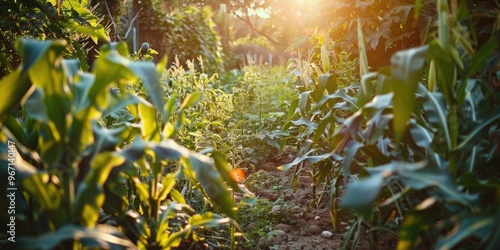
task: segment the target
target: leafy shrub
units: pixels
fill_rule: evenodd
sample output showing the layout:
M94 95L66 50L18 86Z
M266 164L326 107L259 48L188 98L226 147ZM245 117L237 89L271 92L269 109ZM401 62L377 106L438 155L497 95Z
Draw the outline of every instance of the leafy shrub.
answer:
M227 93L222 89L222 85L216 74L210 76L197 70L195 61L186 61L187 69L176 59L174 63L163 75L162 80L169 86L165 91L167 96L174 98L184 98L191 93L198 93L200 99L197 106L190 108L186 115L182 118L184 123L184 129L179 131L174 137L188 147L194 150L202 150L208 148L213 148L225 154L229 151L229 146L227 142L227 124L232 112L233 108L231 100L231 95ZM182 103L178 102L171 104L177 107ZM202 60L200 56L197 62L201 63Z
M23 2L9 0L3 2L1 10L0 29L0 78L2 78L18 66L21 61L21 57L14 49L14 45L16 37L20 37L44 39L64 39L72 45L68 49L69 55L78 58L82 63L82 68L87 71L88 67L86 62L87 50L85 46L89 34L96 44L98 38L106 41L108 38L103 27L99 23L99 19L87 8L86 4L81 1L57 1L60 5L53 4L54 1L36 0L38 1L21 1Z
M166 55L171 59L178 58L180 62L193 61L200 56L203 58L203 64L199 65L201 70L209 74L220 72L223 68L223 57L221 45L213 26L215 26L211 18L211 11L207 8L200 9L192 7L187 7L174 10L168 13L163 10L158 2L153 0L142 1L140 6L141 12L138 19L139 37L139 42L148 42L158 51L160 55ZM171 63L175 62L172 59Z
M206 148L213 148L232 159L233 167L249 160L254 163L265 160L269 151L275 151L278 146L278 141L274 139L274 131L280 129L279 125L284 118L286 110L286 106L297 95L292 85L293 77L286 73L284 68L252 65L244 68L242 72L236 71L228 72L220 77L216 74L210 76L197 70L194 61L188 61L185 69L177 59L174 64L163 74L162 81L169 86L165 90L166 96L178 98L183 98L193 92L200 93L200 100L197 106L192 108L182 117L184 129L175 134L175 138L185 146L194 150L202 150ZM171 103L178 108L181 102ZM202 58L198 58L199 63Z
M293 85L294 77L285 73L283 67L271 67L264 65L255 65L251 64L243 69L243 74L232 86L227 88L232 92L232 100L234 107L231 119L233 126L232 145L235 150L239 148L243 153L241 156L248 156L254 164L267 158L266 154L274 151L280 146L275 133L282 129L280 125L285 119L286 110L291 101L296 98L297 93ZM245 157L239 160L243 160L247 157Z
M276 53L276 48L267 40L263 37L254 38L249 35L237 39L232 43L231 52L232 55L239 59L237 63L245 65L248 60L246 55L250 56L253 63L259 63L258 59L254 58L253 59L254 55L265 60L268 64L273 63L279 65L278 59L278 53ZM272 56L274 62L269 62L269 56Z

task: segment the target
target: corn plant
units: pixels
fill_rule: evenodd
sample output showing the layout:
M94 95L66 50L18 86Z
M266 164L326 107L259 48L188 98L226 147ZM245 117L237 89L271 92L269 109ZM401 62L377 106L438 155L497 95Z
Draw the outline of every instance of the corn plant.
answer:
M460 18L467 19L465 5L458 5L457 1L438 1L437 8L439 17L438 34L427 46L400 52L393 56L391 68L382 74L381 89L385 89L392 98L392 130L396 147L392 150L396 156L389 161L371 169L366 169L369 177L351 185L347 190L343 202L346 207L354 207L360 210L367 209L387 186L392 193L381 205L396 204L402 222L399 243L400 250L414 247L420 240L419 233L425 230L430 230L431 234L425 235L430 239L432 248L447 249L457 247L478 247L492 249L498 244L496 239L498 232L494 226L498 219L497 199L491 200L492 194L498 192L498 179L488 177L485 173L498 172L493 167L493 161L499 154L495 152L498 143L487 138L499 134L498 119L500 119L498 107L492 106L489 101L487 84L483 84L481 79L469 79L481 66L498 41L498 32L481 48L475 53L460 22ZM419 73L424 67L427 59L427 86L419 82ZM354 201L353 196L369 189L370 199ZM470 65L465 66L462 59L466 53L473 54ZM421 197L412 199L410 194L415 192Z
M124 43L112 43L103 47L91 73L81 72L78 60L62 59L68 43L61 41L18 40L16 46L23 59L23 65L1 81L3 102L0 107L2 164L6 165L7 139L16 143L16 219L18 240L13 247L18 249L129 248L152 249L167 249L188 243L192 244L204 240L196 234L205 227L231 223L236 227L234 205L228 185L236 191L242 191L230 176L228 163L220 153L208 150L203 154L193 152L169 139L181 126L168 126L171 115L175 113L181 121L185 111L201 99L196 93L184 97L178 110L169 101L163 106L163 100L153 96L152 103L137 95L127 91L127 86L136 84L141 80L143 84L159 87L159 74L166 64L159 65L157 70L151 62L134 62L127 59L128 49ZM198 214L188 205L180 191L174 189L175 183L186 178L206 195L227 217L211 213ZM10 113L10 106L20 102L23 109L22 115L17 117ZM178 166L174 172L165 172L171 162ZM2 222L7 218L2 213Z
M492 139L499 135L498 121L500 117L495 94L481 78L471 78L478 71L498 42L498 32L479 50L475 51L469 41L467 31L459 20L467 19L466 4L458 5L457 1L438 1L437 10L439 17L438 30L425 46L398 52L391 57L391 67L382 68L375 72L369 72L363 42L359 43L360 83L336 90L334 73L327 82L324 71L301 93L296 109L290 111L300 113L300 120L290 120L290 126L299 126L298 155L293 163L285 165L281 169L301 168L300 164L306 161L313 163L315 180L325 180L329 185L330 207L334 229L339 228L338 207L352 209L356 212L343 233L342 248L355 248L362 233L367 233L373 248L380 232L391 232L399 235L398 249L410 249L417 246L440 249L461 248L479 248L494 249L498 244L498 229L494 226L498 221L498 170L494 167L498 154L498 142ZM328 56L323 55L323 69L328 69ZM359 41L363 41L362 29L358 26ZM465 64L462 58L470 56L470 64Z

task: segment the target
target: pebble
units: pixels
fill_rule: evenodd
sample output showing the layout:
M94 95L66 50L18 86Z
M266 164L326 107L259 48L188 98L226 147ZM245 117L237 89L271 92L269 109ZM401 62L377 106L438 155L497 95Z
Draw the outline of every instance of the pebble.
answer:
M271 210L271 213L277 213L281 210L281 206L279 205L274 205Z
M276 168L274 163L270 162L267 162L262 165L262 169L266 170L267 171L272 171L276 169L274 168Z
M256 223L252 222L251 222L246 228L247 231L251 231L252 230L256 227Z
M265 248L266 246L266 236L262 236L259 240L258 245L259 248Z
M315 215L314 220L320 220L322 218L320 216L316 216Z
M318 226L314 225L310 225L307 229L307 232L311 234L316 235L320 234L321 230Z
M296 213L300 213L303 212L303 208L302 210L299 206L295 206L291 208L290 207L290 212L294 214Z
M276 238L273 236L268 236L266 240L266 241L267 246L272 246L276 244L277 242Z
M333 233L329 231L323 231L321 235L323 238L331 238L333 235Z
M291 229L292 228L288 225L280 223L281 224L277 224L274 228L276 230L287 232L289 232Z
M278 242L281 243L282 243L282 242L287 240L287 233L285 231L281 230L276 230L272 232L274 233L273 234Z

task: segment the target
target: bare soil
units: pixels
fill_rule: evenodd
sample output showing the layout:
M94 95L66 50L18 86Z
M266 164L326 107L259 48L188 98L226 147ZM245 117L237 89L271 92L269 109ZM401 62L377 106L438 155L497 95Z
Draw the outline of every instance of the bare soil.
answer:
M312 194L313 188L311 174L306 172L298 174L299 181L294 192L292 183L293 169L285 172L277 168L282 165L291 162L295 153L291 150L287 150L275 157L270 157L266 162L248 170L247 185L258 199L268 199L274 205L269 216L280 216L271 227L274 231L268 229L269 232L260 232L264 235L257 239L249 239L255 241L252 248L247 249L302 249L306 250L337 249L341 246L341 235L346 226L350 216L347 211L340 215L341 221L341 228L335 232L329 213L328 204L328 190L322 193L323 186L316 187L316 198L323 194L322 198L312 206ZM397 237L389 235L383 235L376 243L377 249L396 249L397 243ZM368 237L362 235L356 249L370 249ZM257 222L242 224L244 230L251 230ZM323 235L331 233L330 238ZM281 235L283 231L287 234ZM274 239L269 240L270 236Z

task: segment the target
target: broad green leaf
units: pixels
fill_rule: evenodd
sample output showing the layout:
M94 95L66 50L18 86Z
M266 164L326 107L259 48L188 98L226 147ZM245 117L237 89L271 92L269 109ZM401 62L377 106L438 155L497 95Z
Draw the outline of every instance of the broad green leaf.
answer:
M331 101L335 103L334 108L337 109L355 112L359 109L356 103L358 103L357 102L356 98L354 98L348 95L345 91L345 89L340 89L335 92L335 93L327 95L324 95L320 101L316 103L315 104L315 108L313 108L314 111L319 109L323 107L326 103ZM340 100L335 100L338 99Z
M158 239L162 239L168 237L168 230L170 220L175 218L179 215L177 214L183 212L183 208L188 205L186 205L180 204L174 201L168 203L163 211L161 211L160 218L158 224L159 224L158 229Z
M202 92L197 92L189 94L188 95L183 102L180 108L182 110L187 109L185 108L191 107L195 105L200 102L203 97L203 96Z
M211 201L215 203L220 208L221 212L223 212L232 218L235 218L236 214L234 209L235 205L230 193L228 189L224 183L224 179L222 177L215 169L212 165L210 158L200 154L192 153L183 157L183 164L184 168L192 170L196 173L196 178L200 183L203 188L205 193L207 194Z
M50 175L47 173L42 171L38 171L35 167L23 159L20 154L16 152L15 160L16 172L16 179L20 183L22 188L26 191L38 201L44 209L56 211L60 209L61 201L61 196L57 187L50 180ZM22 147L19 143L16 147Z
M171 97L166 103L162 111L163 113L162 115L163 119L162 124L163 132L162 132L165 138L169 138L169 136L166 136L165 133L165 124L167 124L171 116L174 112L175 106L177 99L175 96L173 97Z
M89 228L73 225L67 225L56 230L56 231L47 233L35 238L33 237L28 238L22 237L19 238L19 247L22 249L42 249L46 250L61 247L64 242L68 242L70 240L75 240L82 243L86 248L93 249L97 248L104 249L125 248L134 248L136 247L132 242L125 238L117 228L113 227L103 227Z
M379 110L388 109L392 108L392 105L393 93L386 93L388 94L383 94L375 96L369 103L365 104L364 108L366 109L370 109Z
M43 91L43 102L38 104L46 106L47 114L50 121L54 124L56 131L53 131L53 138L57 140L55 143L61 145L67 130L67 121L71 108L71 93L69 90L67 80L64 75L63 69L60 65L62 55L67 45L66 41L60 40L47 43L34 40L19 40L18 49L22 48L20 53L25 55L25 59L30 66L23 69L29 76L30 80L34 86L40 87ZM34 53L34 56L29 55Z
M109 128L99 126L94 124L92 127L92 131L95 137L95 142L94 146L95 148L95 152L102 152L108 150L114 150L118 147L122 145L122 143L130 137L130 133L134 132L135 128L131 126L124 126L116 127L108 129Z
M438 213L434 211L430 210L425 210L423 211L414 211L405 216L398 237L398 250L413 249L415 245L417 245L420 240L420 236L422 232L426 232L435 222L436 217Z
M45 173L36 173L22 179L21 184L24 190L28 192L32 196L38 200L43 207L49 210L56 210L60 208L61 202L61 197L57 188L54 184L48 183L49 175Z
M303 117L307 116L306 115L307 110L306 110L309 99L309 94L313 91L305 91L307 92L303 92L300 94L299 109L302 116Z
M79 81L79 77L81 72L80 67L80 61L76 59L63 59L61 64L64 71L69 84L73 84Z
M22 124L20 120L10 115L6 117L6 118L2 123L3 126L11 132L13 136L10 137L13 138L17 138L21 143L30 148L34 148L37 146L32 145L28 139L29 137L29 132L25 130L25 128L24 124ZM0 141L2 141L2 136L8 136L0 132Z
M99 209L103 206L104 198L103 185L108 177L110 172L113 167L118 166L124 163L125 158L112 152L105 152L95 156L91 162L91 168L89 172L85 177L84 181L80 185L77 191L75 208L76 214L79 218L82 224L88 227L94 227L99 217Z
M428 121L433 127L439 131L442 131L439 136L444 136L445 141L448 148L448 151L452 150L451 137L449 132L447 119L448 115L448 109L447 109L444 97L441 93L432 93L427 90L423 85L419 85L419 91L423 98L423 108L426 114Z
M318 77L318 90L320 90L322 92L326 89L328 93L329 94L333 94L337 89L337 85L335 76L332 74L323 74Z
M186 200L184 198L181 193L177 190L176 189L172 189L170 193L169 193L172 199L177 202L181 204L187 204Z
M394 134L396 143L399 143L403 136L406 130L408 121L414 109L415 101L415 94L417 90L418 84L425 63L428 47L426 46L421 47L398 52L391 57L391 73L397 84L394 88L393 105L393 114L394 112L393 124Z
M184 238L191 233L192 229L189 225L183 229L179 231L173 233L168 236L170 237L165 237L161 240L160 244L163 248L164 249L170 249L174 247L178 247Z
M164 71L166 68L168 61L168 56L166 55L165 54L157 64L156 67L157 73L160 77L162 76Z
M0 93L0 99L3 100L0 104L0 121L4 120L6 115L14 104L19 103L25 95L29 89L31 85L26 76L23 74L21 69L17 69L11 73L6 77L0 81L0 87L2 90Z
M453 65L450 57L446 55L445 51L439 41L435 40L429 44L429 50L427 55L435 62L437 77L437 85L438 89L442 92L445 98L447 103L450 104L454 102L453 89L454 84L453 81Z
M163 177L162 186L162 187L158 193L158 197L155 198L160 201L166 199L167 196L175 185L175 175L174 173L170 173Z
M76 21L71 21L67 22L61 22L62 25L70 29L82 34L89 35L92 39L94 43L98 44L99 40L106 42L110 42L111 41L104 28L105 27L93 27L81 25Z
M278 169L283 171L287 171L289 170L300 163L304 161L307 161L311 163L317 163L324 160L331 158L329 157L333 157L336 158L334 159L339 161L343 158L339 158L339 156L334 154L335 153L325 153L327 154L309 156L308 154L302 155L297 156L294 160L293 162L279 166Z
M413 122L410 122L409 126L410 128L410 132L415 143L418 146L425 149L429 148L434 138L434 136L430 131L418 124Z
M377 174L362 179L352 183L348 185L344 195L341 200L341 205L342 207L354 209L366 216L369 216L373 208L372 203L378 196L382 188L386 185L382 174Z
M321 47L321 63L323 71L325 74L329 72L331 65L330 67L329 53L327 48L325 44L324 43Z
M147 105L148 102L142 98L138 96L134 95L130 93L117 94L112 91L111 92L111 96L109 105L106 109L102 111L102 117L106 117L112 113L120 109L126 108L132 105L135 109L135 104L142 103Z
M16 51L20 54L23 59L23 66L22 68L23 74L27 73L33 65L37 63L41 59L39 58L45 55L50 48L54 45L58 47L64 47L68 44L63 40L51 41L49 40L41 41L33 39L17 39L15 45Z
M73 84L70 85L70 87L73 97L72 101L76 112L89 108L90 104L91 104L87 97L88 92L93 84L95 80L95 76L89 73L85 73L80 71L76 75L72 77Z
M156 110L152 105L143 103L139 103L138 107L139 115L141 119L141 127L142 127L141 131L143 138L147 141L160 141L161 139L160 131L156 117L157 112Z
M361 148L361 150L371 163L370 167L371 166L375 166L382 165L390 163L390 159L375 145L366 145Z
M214 161L214 165L218 172L220 173L224 180L234 191L239 192L243 192L243 191L235 180L231 177L231 173L230 172L231 170L228 159L222 154L220 152L215 151L211 152L211 157L212 157Z
M461 242L468 239L473 236L479 239L482 244L490 241L490 235L493 230L498 226L495 220L495 213L489 212L475 215L473 214L467 214L462 217L462 220L457 230L450 233L446 236L439 239L436 246L436 249L445 250L452 249L456 246Z
M175 127L172 123L168 122L169 123L166 123L162 132L163 137L166 138L170 138L174 135L176 131L175 132Z
M229 223L232 219L222 217L211 212L206 212L206 213L202 215L198 214L191 216L189 220L189 224L195 229L202 227L214 227Z
M457 151L467 149L472 146L474 146L472 143L475 141L473 140L484 137L478 136L482 133L486 133L485 129L492 125L497 124L498 124L498 120L500 120L500 107L496 107L486 119L479 122L472 132L471 132L463 138L459 144L454 150Z
M33 119L37 120L42 123L48 123L49 121L48 113L47 108L44 104L44 94L45 96L43 89L39 88L35 88L32 93L26 101L24 105L25 111L26 109L27 116ZM53 131L53 133L57 133L57 131Z
M88 107L90 108L80 110L75 113L73 117L73 122L69 130L69 141L67 145L66 149L70 148L75 151L82 152L86 147L90 145L94 142L94 138L92 128L92 120L98 117L100 113L96 109Z
M344 176L350 176L351 174L350 169L352 161L353 161L356 154L364 145L361 143L357 141L353 140L351 140L347 145L344 150L344 159L342 162L342 166L341 168Z
M150 197L149 186L147 183L143 183L137 178L133 178L134 181L136 192L139 196L140 200L144 202L149 205L150 201Z
M487 58L491 56L491 52L497 47L500 39L500 31L498 31L493 34L483 46L478 50L474 56L471 61L471 66L466 69L461 82L459 83L458 96L458 103L461 104L465 98L466 93L465 89L467 85L467 80L483 66Z
M397 174L402 177L404 183L414 189L419 190L430 188L441 194L440 196L445 202L459 204L465 207L472 207L473 202L477 200L477 195L467 195L460 192L458 187L452 179L448 170L443 168L439 168L435 166L419 166L416 164L413 166L409 165L408 167L401 166L397 166Z
M185 156L191 154L191 152L187 149L181 146L171 139L167 139L160 142L147 142L147 147L151 149L155 152L156 157L160 160L171 159L179 159L183 156Z
M369 69L367 56L366 49L364 43L364 37L363 35L361 22L359 18L357 20L357 32L358 44L359 60L359 64L360 70L359 75L362 76L369 73Z
M318 124L314 122L310 122L305 118L303 117L298 120L294 121L292 121L290 122L296 126L303 126L307 128L307 133L310 134L314 132L317 129L318 125Z
M162 111L164 106L164 92L160 80L160 76L157 71L154 64L151 62L134 62L130 64L129 68L141 79L142 83L145 88L148 95L152 100L152 102L158 111Z
M333 126L334 124L335 119L333 116L329 115L328 116L322 119L322 120L317 127L314 132L313 141L312 140L312 145L316 145L323 137L323 134L325 130L328 125Z
M147 147L145 142L143 141L141 137L135 137L131 145L119 153L128 161L126 162L134 162L141 158L144 154Z
M112 82L119 84L119 87L122 87L124 83L128 83L135 82L138 78L129 67L133 63L121 54L122 47L127 45L123 43L111 43L101 47L101 55L96 61L94 67L95 81L88 92L87 97L88 100L99 109L105 108L108 103L109 89Z
M373 90L373 85L372 81L378 76L378 72L370 72L372 73L368 73L361 76L361 87L359 93L358 92L357 105L359 107L361 107L368 102L371 98Z
M388 94L378 95L370 102L365 105L363 109L364 113L368 113L365 110L373 109L374 115L366 122L366 129L362 133L365 140L367 144L373 144L377 143L379 139L384 137L384 132L386 132L389 124L392 120L394 116L390 113L386 112L386 109L392 109L392 93Z

